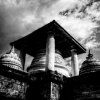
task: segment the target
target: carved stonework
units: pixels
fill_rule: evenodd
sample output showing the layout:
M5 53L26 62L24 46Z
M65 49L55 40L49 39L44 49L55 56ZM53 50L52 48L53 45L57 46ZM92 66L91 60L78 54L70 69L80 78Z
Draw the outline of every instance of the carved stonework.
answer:
M21 82L20 81L5 77L1 75L0 76L0 95L1 95L9 97L19 98L24 99L25 98L26 88L27 90L27 85L25 83Z
M60 89L59 85L56 84L51 82L51 100L59 100L60 94L59 95Z
M41 96L46 100L59 100L60 94L59 95L60 89L59 85L58 85L54 83L50 82L50 83L45 84L43 88L42 89Z

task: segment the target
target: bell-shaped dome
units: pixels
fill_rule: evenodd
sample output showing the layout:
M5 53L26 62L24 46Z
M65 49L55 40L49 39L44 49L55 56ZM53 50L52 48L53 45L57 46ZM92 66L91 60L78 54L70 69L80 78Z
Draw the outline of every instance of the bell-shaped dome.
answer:
M89 52L89 53L85 61L84 61L80 70L80 75L93 72L100 71L100 61L93 58L93 54L90 53L90 49Z
M45 54L46 51L45 50L41 50L34 58L30 66L30 67L27 68L27 71L30 72L41 71L45 71L46 67L46 52ZM67 77L70 77L70 73L69 69L66 65L65 61L58 50L56 50L55 57L55 69L54 67L55 71L56 71L61 74Z
M17 54L15 52L14 47L11 48L13 49L9 50L11 51L5 54L0 57L0 65L1 65L13 68L18 70L22 70L22 66L21 61Z

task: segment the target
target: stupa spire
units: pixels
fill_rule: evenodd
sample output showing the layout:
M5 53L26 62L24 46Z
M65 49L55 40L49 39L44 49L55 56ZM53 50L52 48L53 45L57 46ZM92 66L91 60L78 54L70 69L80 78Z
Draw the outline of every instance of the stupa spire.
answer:
M10 50L9 53L15 53L15 50L14 45L13 45Z
M90 49L89 48L88 55L86 58L87 59L93 59L93 54L92 54Z

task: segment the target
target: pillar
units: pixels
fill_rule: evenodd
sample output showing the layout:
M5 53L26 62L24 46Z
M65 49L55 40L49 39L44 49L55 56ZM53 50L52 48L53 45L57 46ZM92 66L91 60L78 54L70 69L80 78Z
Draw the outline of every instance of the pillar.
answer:
M54 67L55 59L55 41L53 33L52 33L48 34L48 35L46 47L46 71L49 70L50 70L54 71Z
M23 72L25 69L25 61L26 53L22 50L20 50L20 54L19 57L20 57L23 68Z
M72 56L71 54L71 58L72 70L72 76L76 76L79 75L79 67L78 63L79 65L78 60L78 56L75 49L72 49L71 52Z

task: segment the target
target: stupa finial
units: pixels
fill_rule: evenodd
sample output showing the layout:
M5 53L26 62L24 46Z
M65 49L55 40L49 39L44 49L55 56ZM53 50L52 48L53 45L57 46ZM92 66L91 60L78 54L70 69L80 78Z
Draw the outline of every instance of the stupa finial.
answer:
M89 48L88 56L85 58L89 59L93 59L93 54L92 54L90 49Z
M15 53L14 44L11 48L11 49L9 53Z
M14 53L15 53L15 49L13 44L11 52L12 51Z

